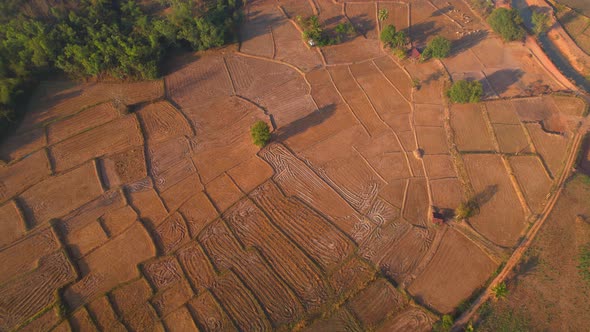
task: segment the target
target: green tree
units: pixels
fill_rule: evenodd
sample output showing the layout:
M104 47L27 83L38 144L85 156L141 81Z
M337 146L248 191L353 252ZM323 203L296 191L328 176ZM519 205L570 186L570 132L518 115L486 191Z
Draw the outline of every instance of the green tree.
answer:
M494 294L496 298L501 299L505 298L508 294L509 292L505 283L506 282L502 282L497 285L493 287L492 286L492 291Z
M536 35L540 35L546 32L549 28L550 16L546 13L544 13L540 11L533 11L532 18L533 28L534 26L533 30Z
M443 315L443 317L439 321L434 324L432 331L435 332L446 332L450 331L454 323L453 317L450 315Z
M476 214L478 208L477 203L473 200L468 200L470 201L461 202L457 208L455 210L455 216L456 220L462 220L468 218Z
M453 103L475 103L479 102L483 93L483 87L480 81L473 81L459 80L453 84L448 92L448 95Z
M491 13L492 14L488 17L487 21L495 32L499 34L505 41L512 41L519 40L523 38L525 34L524 30L521 26L523 21L519 13L516 9L498 8Z
M379 21L385 21L389 17L389 13L387 9L379 9L378 13L378 17Z
M437 36L430 41L422 54L423 59L427 59L431 57L440 59L445 58L450 54L451 48L451 42L447 39L441 36Z
M401 47L406 44L406 40L407 40L405 32L401 31L397 31L394 25L387 25L381 32L380 38L383 43L388 46L394 48Z
M267 144L271 137L270 133L270 129L267 123L263 121L256 121L250 129L250 133L254 144L261 148Z

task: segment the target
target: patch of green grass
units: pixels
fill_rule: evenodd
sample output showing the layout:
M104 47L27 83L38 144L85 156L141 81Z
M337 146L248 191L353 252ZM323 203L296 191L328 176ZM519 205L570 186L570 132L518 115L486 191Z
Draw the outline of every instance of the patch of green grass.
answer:
M580 275L586 282L590 283L590 242L586 244L586 245L582 247L578 256L578 264L577 268Z

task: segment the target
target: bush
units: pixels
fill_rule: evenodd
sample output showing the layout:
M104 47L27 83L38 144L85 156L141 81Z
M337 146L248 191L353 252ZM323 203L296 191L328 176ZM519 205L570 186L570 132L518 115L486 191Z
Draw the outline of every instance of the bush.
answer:
M378 20L380 21L384 21L389 17L389 13L387 9L379 9L378 14Z
M454 323L453 317L450 315L443 315L442 319L434 324L432 331L435 332L446 332L450 331Z
M394 48L398 48L404 46L406 43L406 34L402 31L397 31L394 25L387 25L382 31L380 37L381 41L387 46Z
M422 54L422 57L424 60L432 57L439 59L446 58L450 54L451 48L451 42L447 39L441 36L437 36L430 41Z
M506 282L502 282L497 285L493 287L492 286L492 291L494 294L496 298L500 299L505 298L508 294L509 292L505 283Z
M457 103L475 103L479 102L483 93L483 87L480 81L473 81L459 80L453 84L448 92L448 95L452 102Z
M256 121L250 130L250 133L254 144L261 148L265 146L269 141L271 136L270 133L270 129L267 123L263 121Z
M513 41L523 39L525 34L524 29L520 26L523 21L519 13L516 9L498 8L491 13L492 14L488 17L487 21L495 32L499 34L506 41Z
M472 200L468 200L470 201L462 202L455 210L455 216L456 220L461 220L474 216L478 209L477 203Z
M404 49L400 48L394 48L392 52L398 59L403 60L407 58L407 53Z
M536 35L540 35L544 33L548 30L549 26L549 22L550 18L548 14L538 11L533 11L532 18L532 22L534 27L533 30Z
M491 13L494 7L494 3L490 0L471 0L471 3L474 8L482 14L482 15L487 16Z

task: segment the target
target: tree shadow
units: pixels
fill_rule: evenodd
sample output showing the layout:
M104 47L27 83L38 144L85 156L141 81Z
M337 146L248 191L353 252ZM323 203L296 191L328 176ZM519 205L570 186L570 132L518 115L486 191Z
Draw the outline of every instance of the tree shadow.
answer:
M484 205L491 200L498 190L498 185L489 185L482 191L476 194L472 199L472 200L476 202L479 207L483 206Z
M494 90L497 94L501 94L507 91L511 86L519 81L524 75L524 71L520 69L503 69L495 72L488 76L487 75L487 79L490 84Z
M376 27L374 20L370 19L366 14L361 14L363 15L358 15L354 17L351 17L350 19L355 29L358 32L366 37L368 32L372 30Z
M427 21L429 22L424 22L413 25L409 29L404 29L404 33L405 31L407 35L409 30L409 35L412 40L416 46L420 47L425 45L428 37L432 35L436 35L443 29L435 26L435 22L431 21Z
M335 104L330 104L323 107L318 110L311 113L304 117L294 121L284 126L279 128L272 134L273 140L277 141L282 142L288 139L304 132L313 127L319 125L324 122L334 114L336 110Z
M487 38L489 32L481 30L476 32L468 33L456 40L452 41L451 53L450 56L456 56L462 53L467 50L472 48L479 44L482 41Z
M521 261L515 268L515 271L513 279L514 282L517 283L522 279L529 275L534 273L537 269L540 263L540 258L536 255L526 255Z
M449 5L449 6L444 7L439 9L435 11L431 14L431 17L437 17L443 15L454 8L454 7Z

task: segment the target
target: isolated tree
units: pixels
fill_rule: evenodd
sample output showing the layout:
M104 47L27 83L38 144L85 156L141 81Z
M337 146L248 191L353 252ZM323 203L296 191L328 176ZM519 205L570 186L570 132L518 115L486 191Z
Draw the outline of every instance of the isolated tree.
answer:
M473 81L459 80L453 84L448 92L448 95L453 103L475 103L479 102L483 93L483 87L480 81Z
M430 41L424 51L422 55L423 59L427 59L431 57L440 59L445 58L450 54L451 46L451 42L447 39L441 36L437 36Z
M513 41L518 40L523 38L525 34L524 30L521 26L523 21L519 13L516 9L498 8L491 13L492 14L488 17L487 21L495 32L499 34L505 41Z
M385 21L389 17L389 13L387 9L380 9L378 12L378 17L379 21Z
M549 29L549 25L550 17L547 13L544 13L540 11L534 11L532 15L533 30L536 35L540 35L544 33Z
M470 201L461 202L457 208L455 210L455 216L456 220L462 220L468 218L472 216L476 213L477 209L477 203L472 200L468 200Z
M497 299L501 299L506 297L507 296L509 292L505 283L506 282L502 282L497 285L493 287L492 286L492 291Z
M380 37L381 41L386 45L393 48L401 47L406 44L406 34L402 31L397 31L394 25L387 25L382 31Z
M443 315L440 321L436 322L433 327L432 331L435 332L446 332L450 331L454 323L453 317L450 315Z
M271 137L270 133L270 129L267 123L259 120L260 121L255 122L253 126L250 129L250 133L254 144L261 148L267 144Z

